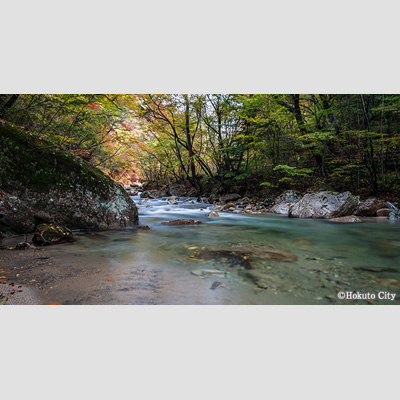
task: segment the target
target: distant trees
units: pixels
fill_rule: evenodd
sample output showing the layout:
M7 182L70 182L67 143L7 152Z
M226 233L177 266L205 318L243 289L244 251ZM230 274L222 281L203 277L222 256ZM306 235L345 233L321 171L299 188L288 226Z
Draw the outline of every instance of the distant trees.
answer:
M400 190L399 173L399 161L400 95L287 94L283 95L266 94L232 95L208 94L204 95L181 95L139 96L147 126L162 146L153 148L154 157L162 158L171 179L188 179L196 189L210 181L229 187L240 186L255 190L261 185L278 189L289 188L319 187L375 192Z
M399 193L400 147L400 95L374 94L221 94L73 95L32 94L28 95L0 95L0 118L21 126L40 137L45 137L61 149L72 152L104 170L117 179L133 171L140 173L147 182L163 185L175 181L188 182L200 193L216 185L226 191L238 188L256 191L263 187L279 190L289 188L329 188L340 190Z

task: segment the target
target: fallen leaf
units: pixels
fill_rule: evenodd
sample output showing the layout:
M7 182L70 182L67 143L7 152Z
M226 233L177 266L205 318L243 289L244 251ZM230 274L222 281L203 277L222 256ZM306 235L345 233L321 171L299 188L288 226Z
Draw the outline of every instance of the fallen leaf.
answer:
M57 302L51 302L46 305L61 305L61 303Z
M0 273L4 273L8 274L12 272L11 270L1 269L0 268Z
M112 278L106 278L108 279L106 280L111 282L115 280Z

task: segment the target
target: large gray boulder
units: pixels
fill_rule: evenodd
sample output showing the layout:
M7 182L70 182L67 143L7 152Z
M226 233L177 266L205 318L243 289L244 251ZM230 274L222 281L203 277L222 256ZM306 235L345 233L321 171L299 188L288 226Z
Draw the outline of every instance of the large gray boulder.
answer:
M6 232L25 233L29 233L34 231L35 227L35 223L34 216L32 210L21 202L18 198L14 197L2 196L4 197L0 197L0 231Z
M367 217L373 217L377 216L377 211L381 209L384 209L391 208L389 204L386 201L380 200L374 198L370 198L360 203L355 213L355 215Z
M283 193L279 196L276 199L273 206L271 207L269 211L273 213L279 214L288 215L290 207L296 202L301 199L301 194L292 190L288 190Z
M298 201L291 206L289 212L289 217L302 218L310 218L329 219L351 215L359 204L359 197L353 195L349 192L340 193L324 191L322 192L306 194Z
M46 141L37 139L20 130L0 123L0 188L9 195L16 197L33 212L36 224L41 223L47 223L65 226L71 229L87 229L94 230L125 227L138 224L138 212L135 204L123 187L111 179L102 172L83 160L69 153L59 150ZM30 231L32 225L28 225L23 231Z

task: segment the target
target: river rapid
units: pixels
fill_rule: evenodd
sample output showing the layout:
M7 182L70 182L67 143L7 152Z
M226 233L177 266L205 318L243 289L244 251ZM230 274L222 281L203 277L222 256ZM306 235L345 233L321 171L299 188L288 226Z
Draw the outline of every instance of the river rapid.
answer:
M219 211L219 217L207 217L213 205L197 202L196 198L177 198L178 204L168 204L167 198L145 199L136 196L132 198L138 206L140 223L150 226L151 230L133 228L91 233L75 232L75 243L48 247L44 250L46 265L32 267L34 287L44 303L75 304L174 304L181 305L216 304L400 304L400 223L383 218L364 219L362 223L341 224L322 220L295 219L273 214L260 214L254 215ZM337 292L374 293L376 299L338 299ZM188 225L166 225L161 222L184 218L199 220L202 224ZM397 294L394 300L387 298L378 298L379 293Z

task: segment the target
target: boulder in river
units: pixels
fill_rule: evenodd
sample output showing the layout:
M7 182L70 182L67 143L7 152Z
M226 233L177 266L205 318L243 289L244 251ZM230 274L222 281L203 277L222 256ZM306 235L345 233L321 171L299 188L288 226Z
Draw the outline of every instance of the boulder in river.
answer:
M387 202L373 198L369 198L359 204L356 211L355 210L355 215L360 216L368 217L372 217L377 216L377 211L381 209L384 209L391 208Z
M300 218L310 218L329 219L351 215L359 204L359 197L353 195L349 192L339 193L335 192L323 191L324 192L310 193L305 195L298 201L291 206L289 212L289 217Z
M392 208L382 208L384 209L380 209L376 211L376 216L379 217L388 217L390 213L394 211Z
M33 243L40 246L56 244L71 242L74 240L72 233L69 229L61 226L52 225L48 224L42 224L37 227L37 230L34 235L32 239Z
M162 224L175 225L187 225L200 224L203 222L191 219L176 219L178 220L166 221L162 222Z
M292 190L288 190L283 193L279 196L278 196L274 202L274 204L270 209L269 211L273 213L287 215L289 214L289 210L292 205L296 202L301 199L301 194Z
M219 215L217 211L214 210L210 212L206 215L209 217L219 217Z
M0 124L0 148L2 152L0 159L0 188L5 192L20 199L33 212L36 224L45 223L67 226L72 229L88 229L95 230L138 225L138 212L135 204L123 187L82 159L71 154L60 150L44 140L40 140L16 128ZM27 227L23 228L24 232L33 231L30 217Z
M333 222L342 223L358 223L362 222L361 219L356 216L352 215L348 216L340 217L330 219L329 221Z
M23 233L32 233L35 229L35 223L34 216L32 210L28 207L20 200L16 197L2 196L4 197L0 197L0 231L6 232Z
M168 203L171 204L175 205L178 204L178 203L175 196L170 196L167 200Z
M138 225L137 228L137 229L144 230L151 230L150 226L143 224L142 225Z

